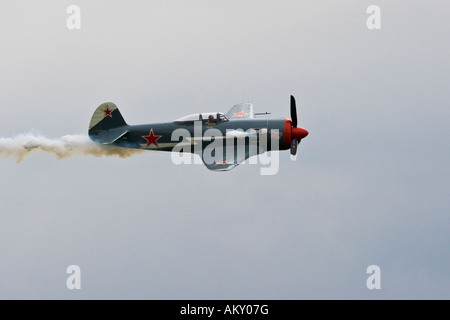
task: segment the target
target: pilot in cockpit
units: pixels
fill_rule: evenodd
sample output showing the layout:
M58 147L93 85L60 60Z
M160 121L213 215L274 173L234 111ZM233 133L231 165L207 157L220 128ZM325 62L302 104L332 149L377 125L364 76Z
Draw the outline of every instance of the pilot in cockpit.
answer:
M215 120L213 115L209 115L207 122L207 124L215 124Z

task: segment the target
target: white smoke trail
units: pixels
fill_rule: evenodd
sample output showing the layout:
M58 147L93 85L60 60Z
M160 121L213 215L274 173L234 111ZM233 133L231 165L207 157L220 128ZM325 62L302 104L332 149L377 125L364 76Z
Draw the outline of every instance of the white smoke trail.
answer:
M0 137L0 156L7 157L11 156L16 157L18 163L25 157L37 151L41 151L54 154L59 158L64 158L76 155L91 155L99 157L104 156L117 156L123 158L129 157L134 154L142 152L142 150L136 149L123 148L115 146L99 144L91 141L89 137L85 135L66 135L58 139L51 139L29 133L22 134L12 138L4 138Z

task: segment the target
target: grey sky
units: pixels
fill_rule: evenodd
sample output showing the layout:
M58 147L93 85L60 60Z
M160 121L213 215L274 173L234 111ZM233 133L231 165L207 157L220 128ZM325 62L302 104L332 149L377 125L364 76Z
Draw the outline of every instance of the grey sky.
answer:
M211 172L202 165L173 165L169 153L148 152L125 159L75 156L61 161L49 154L34 154L17 165L14 158L1 158L0 271L0 299L112 299L450 299L449 170L450 37L448 1L127 1L4 1L0 15L0 85L2 89L0 137L33 131L54 139L69 134L85 134L94 108L106 101L114 101L129 124L160 122L203 111L226 111L234 104L250 100L258 112L270 111L273 117L289 117L289 94L297 96L299 124L311 133L300 145L297 162L290 162L289 152L280 152L280 171L275 176L261 176L257 165L242 165L226 173ZM80 265L82 290L67 290L65 269L71 264ZM366 268L373 263L381 268L381 290L366 289ZM381 30L368 30L366 8L373 3L381 7ZM67 30L67 6L77 4L81 9L81 30Z

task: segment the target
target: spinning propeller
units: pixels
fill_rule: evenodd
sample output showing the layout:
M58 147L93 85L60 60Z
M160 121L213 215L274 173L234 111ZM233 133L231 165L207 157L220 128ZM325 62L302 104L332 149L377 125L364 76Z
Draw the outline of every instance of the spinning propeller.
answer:
M298 146L302 139L308 135L308 131L302 128L298 127L297 126L298 122L297 119L297 115L295 98L291 95L290 98L290 103L291 125L291 144L290 146L291 160L295 161L297 156L297 152Z

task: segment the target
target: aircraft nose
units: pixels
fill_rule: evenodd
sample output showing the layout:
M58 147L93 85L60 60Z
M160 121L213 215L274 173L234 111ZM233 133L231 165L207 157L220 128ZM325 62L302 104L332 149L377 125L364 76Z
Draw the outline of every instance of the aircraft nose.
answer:
M306 137L309 133L306 129L298 127L296 128L292 128L292 136L300 140Z

